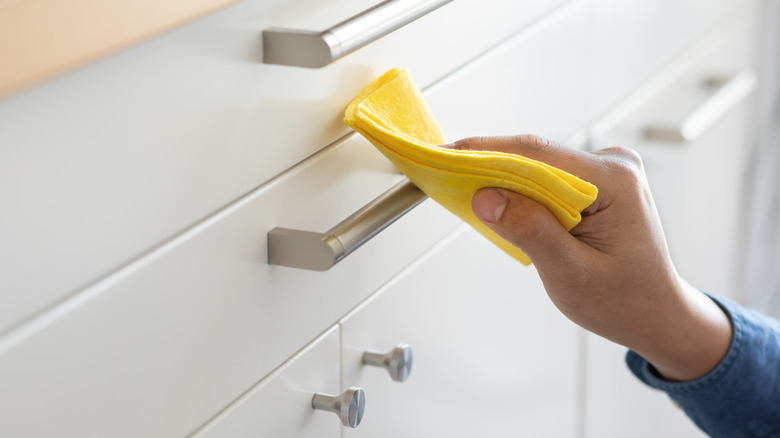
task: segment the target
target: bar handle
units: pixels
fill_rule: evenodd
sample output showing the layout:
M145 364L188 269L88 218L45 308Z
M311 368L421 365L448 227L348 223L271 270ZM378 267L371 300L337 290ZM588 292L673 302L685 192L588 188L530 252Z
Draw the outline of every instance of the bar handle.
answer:
M302 30L271 28L263 30L263 63L270 64L314 68L320 68L396 30L454 0L386 0L330 28L320 32Z
M669 142L693 142L715 125L719 120L745 99L755 90L757 83L756 75L749 71L742 71L727 79L711 78L706 82L714 87L714 92L705 100L685 117L678 125L649 125L644 129L643 134L646 139Z
M268 233L268 264L318 271L326 271L423 201L428 197L423 192L407 179L405 179L326 232L321 233L276 227Z

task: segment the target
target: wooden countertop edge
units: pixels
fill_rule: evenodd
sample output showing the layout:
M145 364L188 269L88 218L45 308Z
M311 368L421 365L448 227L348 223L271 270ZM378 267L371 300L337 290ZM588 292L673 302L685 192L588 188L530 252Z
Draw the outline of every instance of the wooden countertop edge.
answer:
M183 24L235 3L240 0L5 0L0 0L0 98L21 90Z

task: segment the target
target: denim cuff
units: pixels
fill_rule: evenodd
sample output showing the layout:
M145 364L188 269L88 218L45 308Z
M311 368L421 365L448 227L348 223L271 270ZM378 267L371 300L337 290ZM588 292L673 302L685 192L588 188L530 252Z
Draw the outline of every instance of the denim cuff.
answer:
M732 339L726 355L715 368L702 377L688 381L676 382L664 379L648 361L634 351L629 351L626 357L627 365L636 377L649 386L665 392L680 405L689 417L703 430L713 437L721 438L780 438L780 322L743 307L725 298L709 295L727 314L732 324Z

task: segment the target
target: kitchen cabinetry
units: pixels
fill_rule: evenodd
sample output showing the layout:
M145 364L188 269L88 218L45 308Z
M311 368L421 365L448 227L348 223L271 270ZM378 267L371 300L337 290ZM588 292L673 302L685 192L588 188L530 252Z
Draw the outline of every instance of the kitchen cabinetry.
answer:
M710 244L709 227L698 228L690 219L716 202L736 203L746 155L730 150L750 127L752 100L745 99L702 139L679 148L641 141L639 123L671 112L664 96L683 97L693 106L712 91L677 92L706 76L738 73L750 65L752 2L731 1L461 0L447 4L320 70L263 64L261 31L272 26L322 30L374 4L373 0L312 1L247 0L46 82L4 97L0 104L0 360L0 436L279 436L302 437L476 436L623 437L635 433L651 397L655 436L697 436L694 427L662 397L629 380L618 347L583 334L552 307L533 268L522 267L428 199L325 273L268 265L267 232L276 227L325 231L404 178L380 154L341 122L344 107L365 83L392 66L409 68L449 138L533 132L571 145L634 145L642 152L670 240ZM739 249L739 217L720 213L704 223L722 233L717 251L706 250L706 265L719 266L717 276L701 271L695 251L670 243L682 274L710 289L738 281L732 265ZM311 409L314 393L340 395L354 386L365 390L365 416L357 429L346 428L334 413ZM414 365L406 382L393 381L386 370L362 364L365 350L385 352L402 342L411 345ZM696 184L721 176L716 199L690 195L716 192ZM722 159L699 166L703 154Z

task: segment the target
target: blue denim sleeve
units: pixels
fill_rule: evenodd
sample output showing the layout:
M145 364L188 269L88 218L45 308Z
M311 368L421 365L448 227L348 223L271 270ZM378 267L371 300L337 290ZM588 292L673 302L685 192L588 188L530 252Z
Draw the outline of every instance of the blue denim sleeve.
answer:
M674 382L663 379L650 363L633 351L628 352L626 361L631 371L648 386L664 391L683 408L687 415L705 432L714 438L780 438L780 322L721 297L710 296L730 317L733 329L732 342L724 358L711 372L697 379L683 382Z

